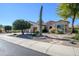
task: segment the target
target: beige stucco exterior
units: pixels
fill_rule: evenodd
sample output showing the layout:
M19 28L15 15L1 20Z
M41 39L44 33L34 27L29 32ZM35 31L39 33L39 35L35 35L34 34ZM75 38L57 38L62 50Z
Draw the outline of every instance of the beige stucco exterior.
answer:
M42 25L43 26L41 27L46 26L46 29L50 32L52 30L56 30L56 32L58 28L57 27L59 24L63 29L64 33L67 33L69 30L69 22L68 21L64 21L60 20L61 21L49 21ZM31 32L33 32L35 30L35 31L39 31L39 25L37 24L33 24L31 27ZM35 27L36 29L34 29Z

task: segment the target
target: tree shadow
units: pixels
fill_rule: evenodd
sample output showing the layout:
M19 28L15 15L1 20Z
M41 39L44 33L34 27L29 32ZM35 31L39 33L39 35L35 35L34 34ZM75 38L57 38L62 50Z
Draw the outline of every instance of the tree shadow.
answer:
M17 35L16 37L28 39L33 39L32 34L23 34L25 35L19 34L21 35Z

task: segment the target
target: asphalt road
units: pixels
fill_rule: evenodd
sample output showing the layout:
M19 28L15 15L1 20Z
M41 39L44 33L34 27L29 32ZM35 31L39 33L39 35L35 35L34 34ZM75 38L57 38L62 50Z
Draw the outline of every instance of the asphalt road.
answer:
M47 56L49 55L39 52L35 51L31 49L20 46L6 41L1 39L0 40L0 56Z

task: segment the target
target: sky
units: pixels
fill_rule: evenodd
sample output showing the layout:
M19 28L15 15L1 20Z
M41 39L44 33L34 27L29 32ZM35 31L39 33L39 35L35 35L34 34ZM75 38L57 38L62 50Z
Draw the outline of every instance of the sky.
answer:
M23 19L27 21L31 21L36 22L39 20L39 16L41 4L39 3L0 3L0 24L5 25L12 25L13 22L17 19ZM52 3L46 3L41 5L43 5L43 20L44 22L51 21L55 21L62 20L62 18L58 16L60 15L57 15L57 8L59 5L60 4ZM78 18L75 22L75 25L78 25L79 24L79 20ZM68 20L70 23L71 25L71 20L73 20L69 18Z

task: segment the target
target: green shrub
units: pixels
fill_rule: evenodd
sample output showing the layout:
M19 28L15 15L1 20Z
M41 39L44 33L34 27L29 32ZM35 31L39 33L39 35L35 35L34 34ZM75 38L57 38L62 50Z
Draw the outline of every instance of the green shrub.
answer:
M37 32L33 32L32 36L37 36L39 33L39 31L35 31Z
M43 29L42 30L43 33L47 33L49 31L45 28Z
M79 40L79 33L77 33L73 38L73 39L78 40Z
M37 34L39 34L39 31L34 32Z
M74 33L78 33L78 29L76 29L75 28Z
M72 29L70 27L69 30L70 34L72 31Z
M79 31L79 29L75 28L74 33L78 33ZM72 28L71 29L70 27L69 32L72 32Z

